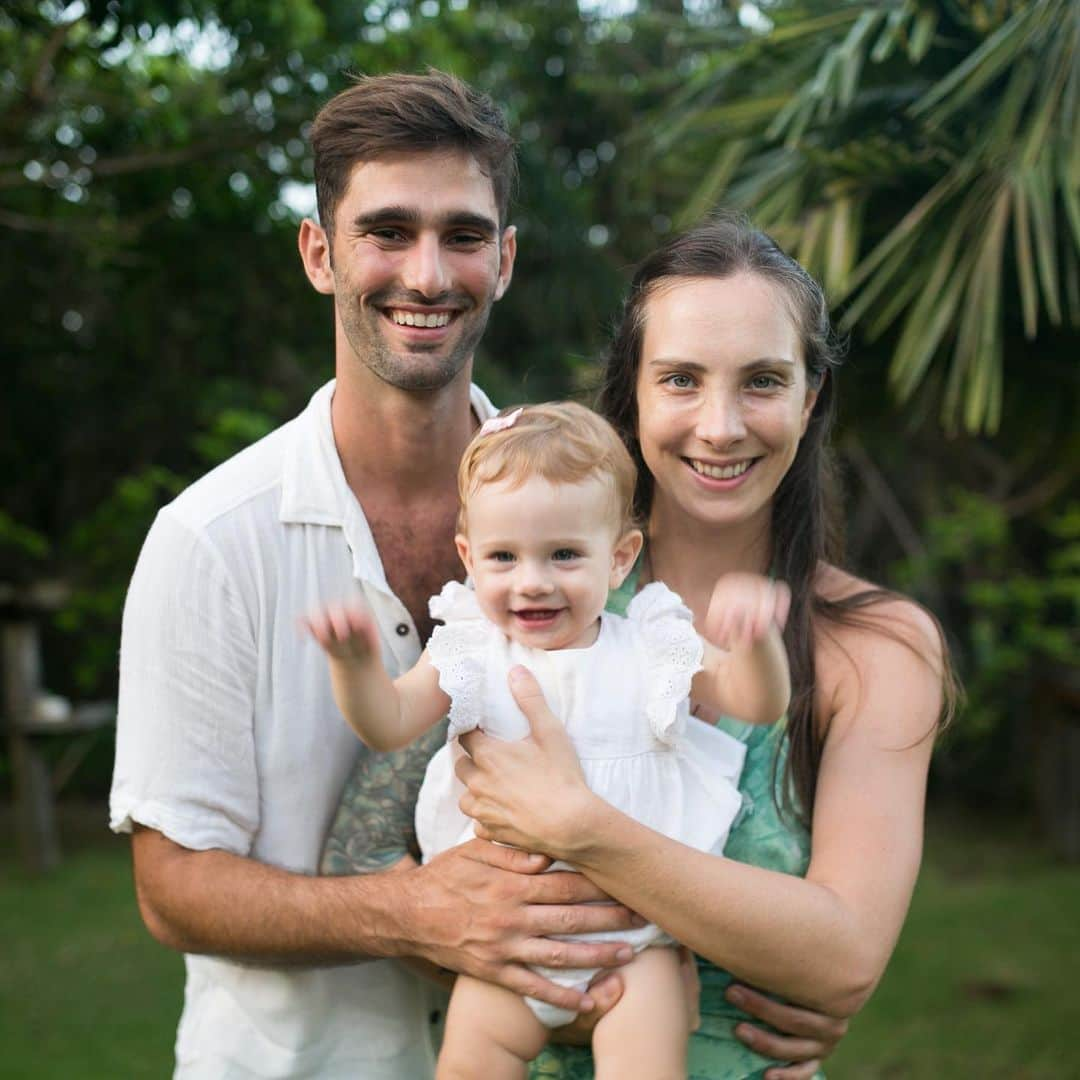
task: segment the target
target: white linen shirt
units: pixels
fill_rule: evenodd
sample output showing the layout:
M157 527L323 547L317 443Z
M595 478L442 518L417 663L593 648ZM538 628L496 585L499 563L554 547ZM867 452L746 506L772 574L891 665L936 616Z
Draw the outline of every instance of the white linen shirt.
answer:
M304 413L202 477L159 513L141 551L124 608L116 758L110 803L110 828L128 833L137 822L192 850L220 849L300 873L314 874L343 786L362 747L333 702L327 662L318 644L298 632L297 617L359 591L379 624L384 662L392 677L414 665L422 646L409 612L388 587L379 554L360 505L346 483L333 437L330 415L333 381L316 391ZM217 957L187 955L185 1001L176 1044L176 1076L189 1080L266 1077L362 1078L416 1080L432 1074L428 988L414 975L390 960L312 969L256 967ZM481 420L494 413L489 400L474 386L471 406Z

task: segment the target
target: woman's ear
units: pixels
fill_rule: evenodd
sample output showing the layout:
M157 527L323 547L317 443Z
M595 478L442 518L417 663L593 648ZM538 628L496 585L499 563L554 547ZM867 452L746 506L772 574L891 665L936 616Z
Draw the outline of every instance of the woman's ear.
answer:
M805 434L815 405L821 390L824 385L824 380L828 378L828 371L823 371L817 387L812 387L808 379L803 407L801 414L801 430L800 437Z
M470 548L467 537L462 534L455 535L455 545L460 558L466 570L467 576L472 576L473 571Z
M627 531L617 542L613 550L611 572L609 582L609 588L613 590L621 586L633 567L643 546L643 534L641 530L635 528Z

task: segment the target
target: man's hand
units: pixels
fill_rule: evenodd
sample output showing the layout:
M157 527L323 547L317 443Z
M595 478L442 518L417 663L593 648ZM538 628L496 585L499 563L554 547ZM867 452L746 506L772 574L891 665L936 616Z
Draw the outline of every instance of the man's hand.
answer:
M587 1013L594 1005L591 995L555 985L530 969L527 964L563 968L614 967L633 958L630 946L617 942L577 942L551 939L555 935L626 929L644 924L641 919L620 905L594 902L609 899L581 874L560 871L543 873L550 863L545 857L475 839L441 854L423 867L400 877L406 883L403 895L405 930L417 944L406 949L450 970L466 973L564 1008Z
M725 991L727 1000L755 1018L776 1029L774 1033L758 1026L743 1022L735 1026L735 1036L759 1055L781 1061L790 1061L791 1065L770 1067L764 1074L766 1080L810 1080L847 1032L849 1020L778 1002L746 985L733 984Z

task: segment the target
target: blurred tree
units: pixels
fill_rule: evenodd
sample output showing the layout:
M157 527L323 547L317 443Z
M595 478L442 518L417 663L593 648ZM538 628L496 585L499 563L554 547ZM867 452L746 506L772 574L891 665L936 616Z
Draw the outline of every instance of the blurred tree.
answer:
M523 186L514 214L522 234L519 282L498 307L478 361L478 375L498 398L560 396L577 385L599 348L622 286L609 179L618 131L631 123L631 101L623 94L598 103L587 82L626 21L584 11L572 0L533 4L402 2L199 0L16 0L0 9L0 226L5 248L0 287L8 317L0 321L0 348L11 376L0 410L0 465L7 479L0 523L0 580L63 574L78 586L62 621L77 659L51 648L54 685L106 693L114 676L116 625L127 577L153 510L185 482L299 409L313 387L331 374L331 308L304 281L295 252L295 226L312 201L307 126L320 104L355 74L443 67L486 89L506 107L521 142Z
M1005 345L1015 324L1032 343L1043 329L1080 326L1080 26L1080 7L1072 0L1025 2L898 0L783 1L740 8L757 30L733 50L731 26L722 18L706 22L693 34L693 67L642 127L646 186L657 171L679 177L688 193L679 223L695 220L719 201L743 207L823 281L834 301L845 303L844 324L870 342L899 326L891 345L890 386L901 402L910 400L935 361L951 355L940 406L946 429L996 433L1003 418Z

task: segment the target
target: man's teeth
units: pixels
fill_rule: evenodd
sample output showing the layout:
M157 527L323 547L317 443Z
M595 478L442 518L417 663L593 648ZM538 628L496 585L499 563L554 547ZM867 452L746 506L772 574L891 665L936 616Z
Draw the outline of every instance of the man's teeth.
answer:
M752 465L752 460L747 460L731 465L721 467L710 465L691 459L690 463L693 469L700 474L715 479L731 479L742 475Z
M446 326L450 320L450 312L445 312L424 314L424 313L394 310L390 312L390 317L395 324L419 327L433 328Z

